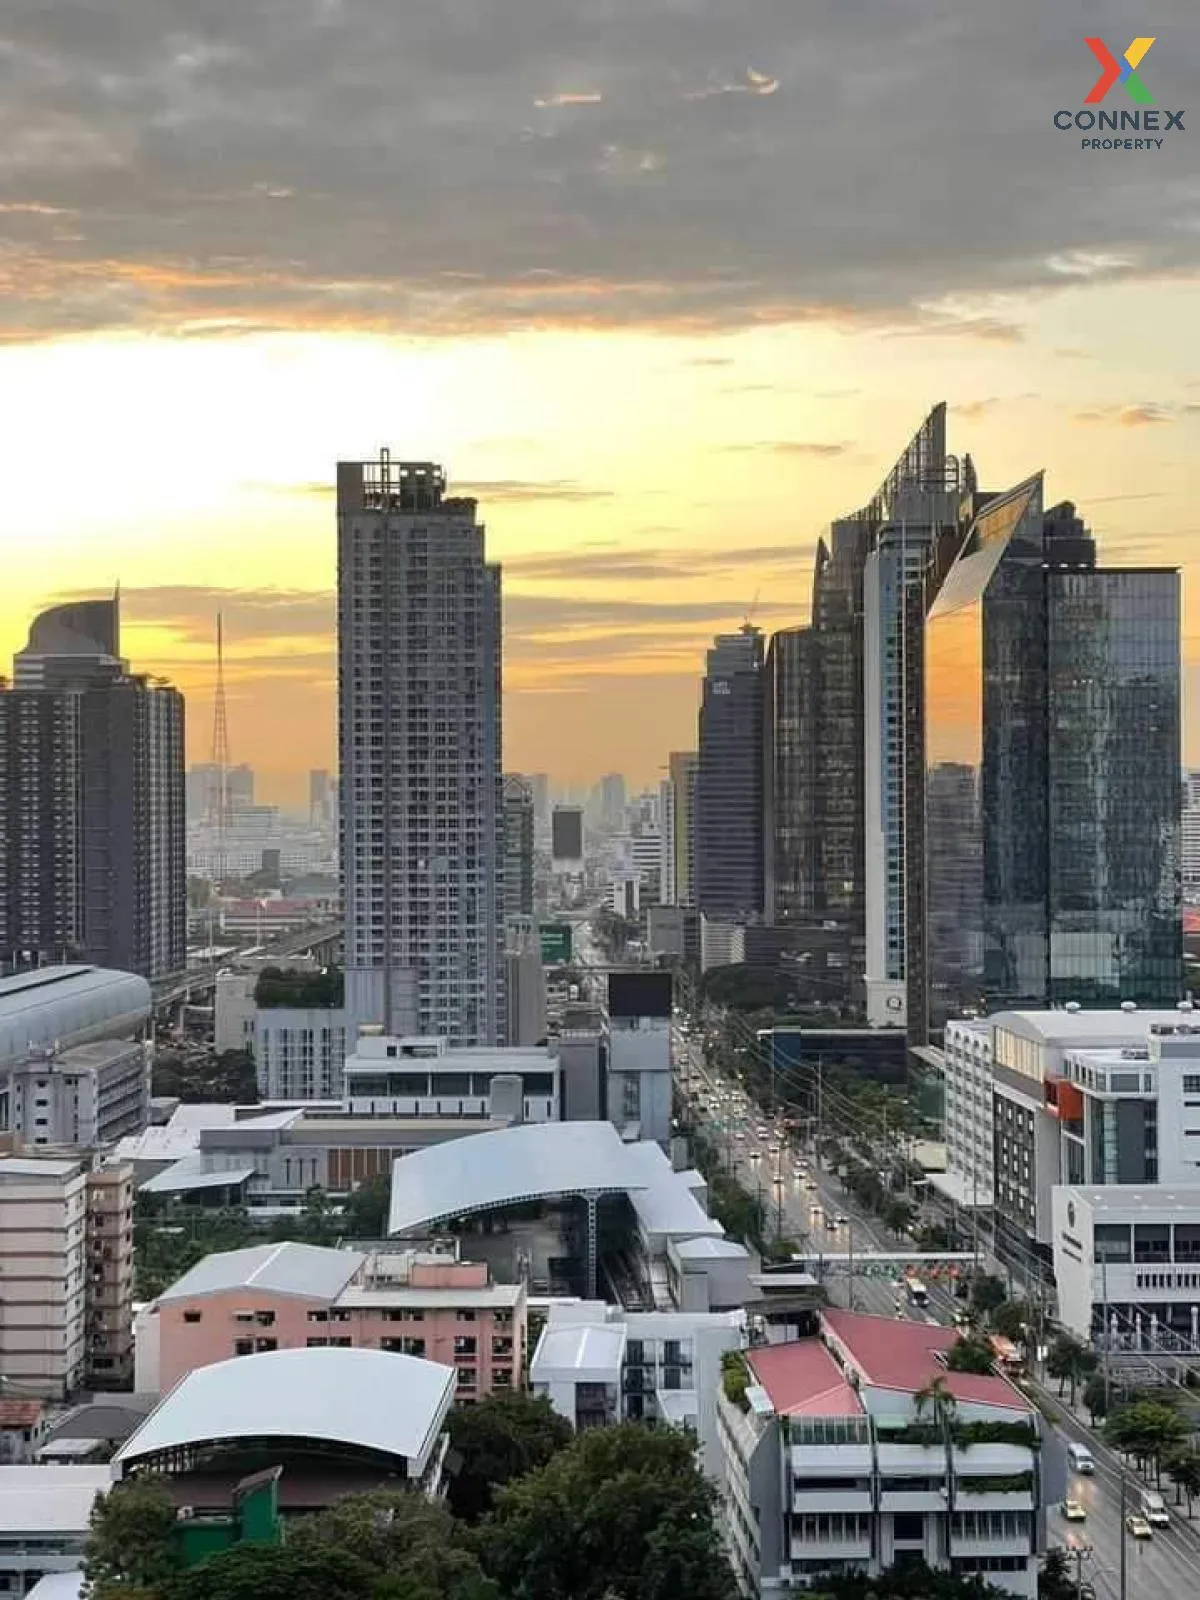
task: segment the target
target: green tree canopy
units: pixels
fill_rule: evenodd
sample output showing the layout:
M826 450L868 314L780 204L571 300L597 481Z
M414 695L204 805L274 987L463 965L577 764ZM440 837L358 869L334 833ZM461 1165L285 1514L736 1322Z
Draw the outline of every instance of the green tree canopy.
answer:
M1027 1302L1019 1300L1006 1300L992 1309L988 1316L989 1324L997 1334L1015 1343L1021 1343L1025 1341L1027 1331L1034 1319L1034 1310Z
M342 1208L343 1231L350 1237L363 1240L381 1240L386 1237L390 1198L390 1182L386 1174L378 1174L362 1182L349 1194Z
M1070 1384L1070 1404L1074 1405L1078 1385L1094 1373L1099 1365L1099 1358L1092 1350L1067 1334L1058 1334L1047 1353L1046 1368L1048 1375L1058 1380L1061 1394L1064 1384Z
M1163 1460L1182 1444L1188 1433L1187 1423L1171 1405L1160 1401L1139 1399L1116 1410L1106 1423L1105 1437L1112 1446L1140 1462L1152 1464L1158 1476L1161 1472Z
M347 1545L290 1539L282 1547L251 1543L237 1545L172 1578L163 1588L163 1600L332 1600L376 1600L379 1570Z
M946 1353L946 1365L949 1371L989 1376L994 1370L994 1355L986 1339L976 1335L959 1339Z
M118 1485L95 1500L91 1513L84 1571L89 1600L116 1600L139 1588L152 1593L170 1581L175 1571L174 1532L176 1521L176 1506L161 1484L151 1479L134 1479Z
M258 1006L268 1008L335 1009L344 1004L344 977L340 970L332 966L313 972L270 966L262 969L255 987L255 1001Z
M479 1526L483 1566L512 1600L602 1600L609 1590L627 1600L734 1600L737 1591L715 1524L716 1491L699 1470L692 1442L685 1433L626 1425L581 1433L545 1467L501 1490L492 1516Z
M450 1445L461 1460L457 1470L450 1478L447 1499L454 1514L473 1523L491 1510L496 1492L517 1478L546 1466L557 1452L570 1444L574 1434L569 1422L554 1411L547 1397L497 1392L475 1405L455 1409L449 1417Z

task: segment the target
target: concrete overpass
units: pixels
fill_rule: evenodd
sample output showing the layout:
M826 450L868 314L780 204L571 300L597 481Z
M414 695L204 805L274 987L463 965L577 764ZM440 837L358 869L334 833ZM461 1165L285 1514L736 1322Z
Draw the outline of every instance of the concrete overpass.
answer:
M313 925L305 929L290 931L265 944L253 947L256 958L283 958L308 954L325 963L332 961L343 936L344 924L339 920ZM217 973L238 965L240 955L249 954L249 948L215 965L161 979L152 985L155 1014L160 1017L182 1004L194 1003L213 994Z

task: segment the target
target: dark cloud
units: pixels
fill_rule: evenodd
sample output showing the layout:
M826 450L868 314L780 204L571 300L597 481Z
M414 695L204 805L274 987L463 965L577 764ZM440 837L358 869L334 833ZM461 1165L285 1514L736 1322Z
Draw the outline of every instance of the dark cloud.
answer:
M1010 341L1020 334L1003 297L1028 291L1196 272L1200 250L1195 159L1187 135L1167 134L1164 149L1134 162L1081 151L1077 135L1052 128L1055 110L1080 106L1095 74L1076 16L1034 0L969 0L949 10L910 0L867 8L858 0L812 0L797 31L795 1L609 0L600 8L576 0L217 0L7 0L0 53L0 341L131 326L189 334L300 327L441 335L512 328L641 326L709 331L810 319ZM1160 107L1184 105L1200 64L1192 3L1164 0L1154 15L1159 42L1142 69ZM1093 0L1087 28L1106 36L1130 25L1115 0Z

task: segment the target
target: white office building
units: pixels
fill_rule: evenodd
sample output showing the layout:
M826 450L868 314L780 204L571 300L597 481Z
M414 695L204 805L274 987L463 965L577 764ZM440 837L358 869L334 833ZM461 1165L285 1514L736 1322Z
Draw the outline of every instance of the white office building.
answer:
M716 1422L722 1354L747 1344L745 1311L701 1313L631 1312L597 1301L552 1304L531 1363L530 1384L534 1395L547 1395L554 1409L577 1429L632 1420L654 1421L687 1428L696 1436L703 1468L713 1480L720 1479L722 1460Z
M1053 1192L1054 1262L1060 1321L1082 1340L1107 1338L1115 1350L1200 1351L1200 1182L1185 1187L1059 1186Z
M343 1070L346 1051L345 1014L342 1008L256 1007L253 1023L252 1043L259 1094L268 1101L339 1101L343 1092Z
M351 1038L363 1022L400 1035L445 1037L457 1045L500 1045L504 1040L500 568L486 559L485 534L472 499L447 497L444 471L432 463L393 462L383 451L375 462L339 462L337 475L340 769L342 785L341 849L346 921L346 1012Z

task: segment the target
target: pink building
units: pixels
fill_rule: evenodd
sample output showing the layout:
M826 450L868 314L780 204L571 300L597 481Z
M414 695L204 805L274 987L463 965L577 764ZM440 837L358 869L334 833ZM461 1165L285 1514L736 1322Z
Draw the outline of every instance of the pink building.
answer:
M450 1254L410 1251L367 1255L288 1242L210 1255L163 1293L139 1316L136 1333L136 1390L147 1393L167 1393L190 1371L228 1358L273 1350L327 1347L366 1348L418 1356L453 1367L458 1373L456 1401L468 1404L494 1390L521 1387L524 1369L527 1311L524 1285L491 1284L486 1264L460 1261Z

